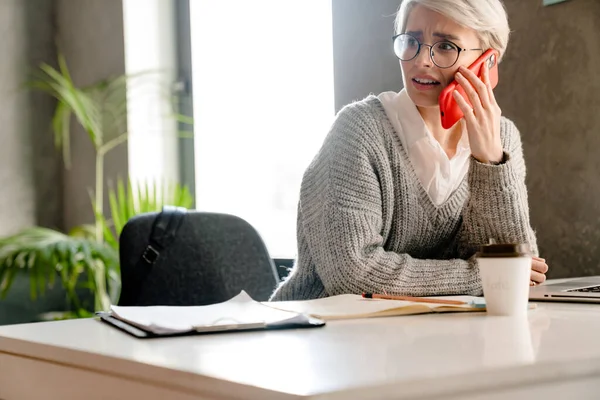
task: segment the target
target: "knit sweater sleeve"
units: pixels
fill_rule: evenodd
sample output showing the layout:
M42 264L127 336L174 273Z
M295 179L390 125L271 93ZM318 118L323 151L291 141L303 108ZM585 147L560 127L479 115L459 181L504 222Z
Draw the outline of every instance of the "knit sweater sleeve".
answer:
M472 157L468 178L470 190L470 197L463 213L463 223L457 236L460 256L464 258L470 257L477 252L480 245L488 243L491 238L500 243L528 243L531 247L534 254L538 255L536 236L530 224L527 188L525 183L526 169L520 136L519 132L512 121L502 117L501 126L502 141L505 154L505 162L499 165L481 164Z
M409 254L392 252L384 249L384 233L390 223L390 208L394 203L390 169L385 167L385 153L377 143L377 120L361 117L357 110L343 112L339 115L321 151L311 165L304 178L300 196L301 230L316 271L328 295L368 292L384 292L419 296L449 294L481 294L481 287L477 269L473 261L458 259L437 260L412 258ZM423 231L417 226L410 229L416 232Z

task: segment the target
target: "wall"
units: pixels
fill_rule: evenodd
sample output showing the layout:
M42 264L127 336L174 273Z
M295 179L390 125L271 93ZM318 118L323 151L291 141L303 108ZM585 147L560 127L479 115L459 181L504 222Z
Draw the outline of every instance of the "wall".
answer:
M497 89L497 97L505 115L514 120L521 132L528 169L527 183L529 188L532 223L536 229L542 255L547 258L552 270L549 276L555 277L600 274L600 170L600 158L597 154L600 147L600 76L597 71L600 64L600 26L600 2L596 0L575 0L543 8L540 1L507 0L506 4L513 33L505 61L500 66L501 82Z
M92 148L86 134L76 127L72 143L73 169L63 173L62 158L55 150L51 130L51 121L56 103L47 94L23 90L22 84L30 77L30 72L42 62L56 65L57 40L66 58L76 85L87 85L113 74L124 74L123 14L121 0L1 0L0 5L0 55L0 126L0 236L11 234L31 225L39 225L62 229L94 221L87 188L93 187L95 167ZM27 274L17 274L7 298L0 300L0 324L34 321L42 312L66 309L65 295L59 285L48 291L43 301L29 302L29 284ZM107 156L106 171L108 178L120 173L126 178L127 158L126 145Z
M402 79L398 61L392 50L392 37L394 33L394 17L400 3L400 0L332 0L334 72L335 102L336 111L354 100L362 99L370 93L378 93L391 90L398 91L402 89Z
M508 54L500 67L500 83L495 92L504 115L514 120L521 132L528 169L527 183L529 191L532 224L537 233L541 254L546 257L551 268L549 277L557 277L600 274L600 199L600 158L596 155L600 146L600 77L596 70L600 62L599 22L600 18L600 0L575 0L543 8L541 0L505 0L512 31ZM400 70L391 48L394 15L400 0L333 0L336 110L348 103L372 93L400 89L402 85Z
M23 85L31 76L32 69L42 62L50 63L55 59L53 15L53 0L40 0L33 2L18 0L2 0L0 4L0 52L3 56L0 63L0 124L0 185L2 193L0 197L0 236L15 233L24 227L39 224L52 227L62 226L61 205L61 167L59 154L55 151L50 126L50 122L54 107L54 101L46 95L25 90Z
M94 221L87 188L93 188L95 168L93 150L85 133L75 123L72 143L73 169L63 174L61 157L54 147L50 121L56 104L50 97L42 93L23 90L22 84L29 78L31 71L43 61L55 65L56 55L56 37L66 58L76 84L86 85L113 74L125 73L122 0L38 0L34 1L4 0L0 2L0 30L3 39L0 43L0 52L4 55L0 64L0 123L2 127L0 153L0 185L2 192L0 199L0 235L15 233L26 226L37 225L68 229L76 225ZM127 162L127 147L121 146L106 157L106 173L109 178L120 174L126 178Z
M123 6L121 0L57 0L56 9L57 30L60 49L64 53L76 85L88 85L113 75L125 74L125 63L123 33ZM92 223L94 219L88 189L94 189L95 175L95 153L89 138L82 128L74 124L72 140L72 162L75 167L65 173L63 192L64 196L64 224L68 228L84 223ZM117 175L127 179L127 145L122 145L107 154L105 161L105 180L116 180ZM108 205L105 197L105 210Z

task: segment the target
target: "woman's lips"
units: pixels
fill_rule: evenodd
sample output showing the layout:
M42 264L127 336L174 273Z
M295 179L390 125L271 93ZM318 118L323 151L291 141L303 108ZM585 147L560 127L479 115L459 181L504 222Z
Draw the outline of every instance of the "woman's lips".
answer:
M416 89L422 91L432 90L437 88L440 84L440 82L433 79L429 77L415 77L411 79L411 81Z

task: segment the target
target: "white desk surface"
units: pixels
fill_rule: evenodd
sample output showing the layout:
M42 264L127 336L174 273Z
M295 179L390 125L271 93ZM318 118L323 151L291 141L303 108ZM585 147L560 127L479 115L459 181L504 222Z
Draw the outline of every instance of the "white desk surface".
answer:
M149 398L165 389L169 398L193 399L389 399L470 399L531 398L531 392L546 398L598 398L600 385L600 305L583 304L538 303L537 309L530 311L526 321L504 317L491 317L483 313L437 314L328 322L326 328L217 334L176 338L139 340L95 319L0 326L0 399L35 398L42 392L45 399L77 398L86 392L86 398L107 398L98 387L108 385L110 398L139 398L130 393L142 393L139 385L155 388L144 398ZM132 392L119 391L118 386L127 380L136 384ZM86 387L65 392L69 379ZM108 379L107 383L94 385L98 375ZM80 378L74 371L84 371Z

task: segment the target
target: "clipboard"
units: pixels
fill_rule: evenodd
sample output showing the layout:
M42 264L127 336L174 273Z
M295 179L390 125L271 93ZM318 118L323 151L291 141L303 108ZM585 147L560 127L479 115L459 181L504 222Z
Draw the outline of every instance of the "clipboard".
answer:
M166 306L132 307L124 307L112 306L110 312L96 312L100 320L134 337L142 339L172 337L205 334L250 331L320 327L325 325L325 321L307 314L274 309L251 299L243 290L239 295L225 302L211 305L186 307Z
M292 324L277 326L269 326L263 323L223 326L216 328L201 330L195 330L187 332L164 334L158 334L145 330L113 317L109 312L97 312L100 321L120 330L125 333L139 339L163 338L222 333L227 333L247 331L273 330L290 329L301 329L319 327L325 326L326 322L317 318L309 317L308 323L298 324Z

